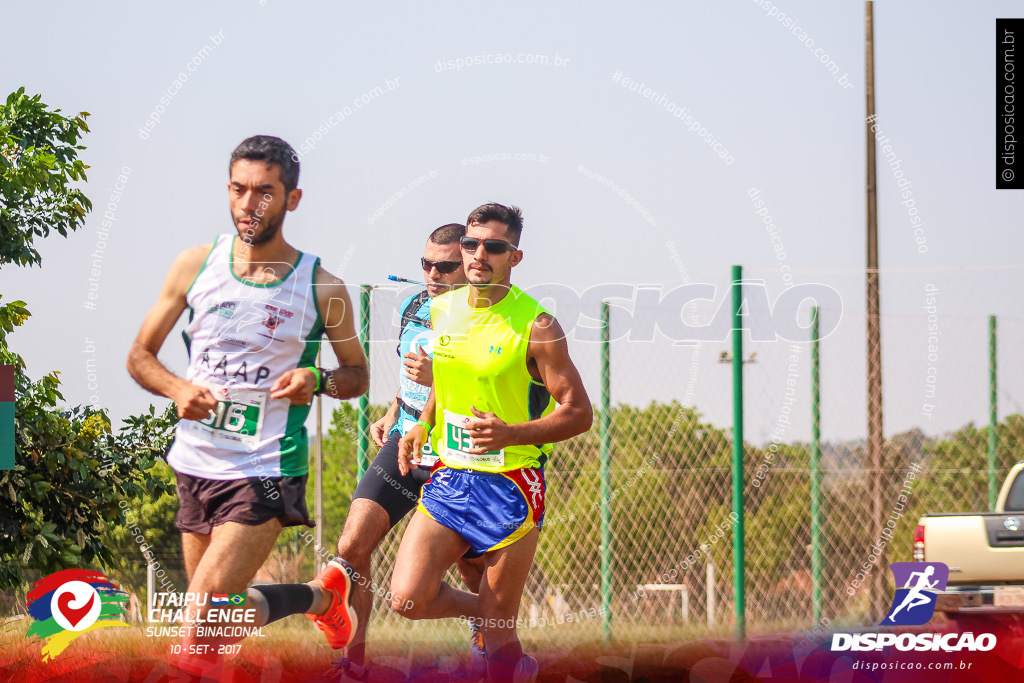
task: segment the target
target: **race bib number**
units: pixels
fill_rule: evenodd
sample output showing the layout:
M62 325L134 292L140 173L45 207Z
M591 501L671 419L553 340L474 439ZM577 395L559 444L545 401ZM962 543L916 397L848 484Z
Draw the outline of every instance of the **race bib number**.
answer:
M438 458L432 449L428 434L428 438L423 444L421 449L419 466L423 466L431 467L437 462ZM402 435L408 433L417 423L417 421L406 418L403 421Z
M250 448L260 441L263 422L268 396L267 392L206 384L218 401L217 406L207 417L201 420L191 421L190 427L193 434L219 445L244 445Z
M466 427L473 418L444 410L445 420L445 447L444 456L447 463L471 468L483 466L504 466L504 449L488 452L481 454L470 453L469 449L473 447L472 439L470 433Z

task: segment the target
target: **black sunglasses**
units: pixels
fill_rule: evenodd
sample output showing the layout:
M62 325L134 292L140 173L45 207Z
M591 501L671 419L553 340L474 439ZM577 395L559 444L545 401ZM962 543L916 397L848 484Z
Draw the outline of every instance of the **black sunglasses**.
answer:
M461 261L432 261L425 258L421 257L421 265L424 272L429 272L432 268L436 268L440 274L451 274L460 267L464 263Z
M487 253L494 254L503 254L510 250L517 250L516 246L507 241L499 239L487 239L481 240L477 238L466 237L462 237L460 241L461 248L465 251L472 253L476 252L481 242L483 243Z

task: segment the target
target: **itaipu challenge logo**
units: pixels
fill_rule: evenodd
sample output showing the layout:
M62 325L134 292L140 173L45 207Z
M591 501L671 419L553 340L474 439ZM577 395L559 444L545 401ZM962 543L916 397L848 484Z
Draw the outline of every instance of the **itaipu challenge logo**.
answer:
M38 637L46 641L42 649L43 661L51 660L64 651L73 640L83 633L109 627L122 627L128 625L119 619L125 612L125 606L128 596L99 572L81 569L67 569L49 575L34 583L27 597L27 610L34 621L26 635Z

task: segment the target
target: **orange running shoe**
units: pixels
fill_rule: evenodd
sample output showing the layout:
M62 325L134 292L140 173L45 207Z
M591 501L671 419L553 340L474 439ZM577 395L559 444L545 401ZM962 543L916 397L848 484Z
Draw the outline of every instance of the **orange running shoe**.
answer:
M330 646L335 649L342 649L350 643L356 631L358 620L354 609L349 602L351 591L350 567L342 560L335 558L312 580L331 595L331 604L323 615L306 614L324 634Z

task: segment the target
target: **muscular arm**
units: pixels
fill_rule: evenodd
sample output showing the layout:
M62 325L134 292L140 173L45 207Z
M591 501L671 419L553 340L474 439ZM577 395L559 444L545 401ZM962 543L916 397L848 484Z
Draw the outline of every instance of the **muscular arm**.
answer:
M144 320L128 355L127 364L128 372L139 385L150 392L172 399L178 406L179 417L190 419L200 419L206 416L211 408L216 406L216 402L207 390L193 385L186 380L173 374L158 360L157 356L167 336L186 307L186 293L198 273L212 245L209 244L185 250L177 257L166 278L157 301Z
M589 430L593 421L593 409L579 374L569 355L565 335L557 321L551 315L543 314L537 318L532 328L528 351L528 366L534 379L540 379L558 404L552 413L538 420L514 425L517 444L534 444L551 443L566 440Z
M550 443L567 440L590 429L593 421L593 409L578 372L569 356L564 333L554 318L543 313L533 324L528 348L527 361L531 376L544 384L558 404L553 412L540 419L522 423L506 424L494 414L473 409L474 415L479 419L470 423L474 447L469 450L474 453L483 453L508 446Z
M369 387L369 378L366 358L355 330L355 314L344 283L321 268L316 277L316 293L320 309L325 319L326 335L339 362L339 367L329 373L328 382L324 393L338 399L349 399L365 393Z

